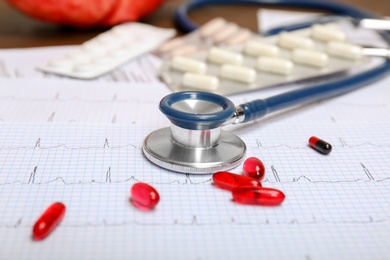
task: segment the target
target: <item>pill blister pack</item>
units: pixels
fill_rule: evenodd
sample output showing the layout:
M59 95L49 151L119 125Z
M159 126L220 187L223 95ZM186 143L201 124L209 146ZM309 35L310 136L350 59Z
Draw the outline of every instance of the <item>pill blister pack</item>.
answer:
M202 90L225 95L234 94L268 87L296 82L303 82L314 79L327 78L332 75L341 74L358 65L366 62L370 59L363 55L362 47L348 41L350 32L357 29L346 20L322 24L315 24L309 28L301 29L289 32L282 32L276 35L266 37L262 37L221 18L217 18L212 20L188 35L168 41L161 46L155 53L165 60L160 69L160 75L164 82L168 84L173 91L194 90Z
M139 23L131 22L118 25L81 44L78 49L59 57L55 57L42 64L38 65L37 68L42 71L81 79L91 79L102 75L114 69L132 59L138 56L152 51L159 47L165 41L175 36L176 32L174 29L165 29Z

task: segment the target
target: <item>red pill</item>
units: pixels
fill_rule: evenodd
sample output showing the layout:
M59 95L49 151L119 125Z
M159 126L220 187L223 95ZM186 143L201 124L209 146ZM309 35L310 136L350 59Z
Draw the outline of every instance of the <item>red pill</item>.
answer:
M236 174L235 174L228 172L218 172L214 174L213 175L213 185L219 188L224 189L231 191L235 188L242 186L261 187L261 183L257 180L253 178Z
M245 204L257 205L270 206L276 206L282 203L285 199L285 195L280 191L276 189L270 188L266 188L242 187L238 187L232 191L233 198L234 202Z
M264 179L265 175L265 167L261 160L255 157L250 157L246 159L243 165L243 173L248 176L259 180L260 181Z
M64 204L59 202L56 202L47 208L46 210L40 217L36 222L33 228L33 239L36 240L41 240L45 238L46 236L50 234L63 218L65 214L66 210L66 208Z
M132 186L131 191L131 196L130 200L133 205L142 210L150 210L154 208L157 204L158 203L160 198L158 192L151 186L145 183L137 183Z
M321 153L326 155L330 153L332 150L332 146L328 143L325 141L318 138L319 137L311 136L309 140L309 146L316 150L317 151Z

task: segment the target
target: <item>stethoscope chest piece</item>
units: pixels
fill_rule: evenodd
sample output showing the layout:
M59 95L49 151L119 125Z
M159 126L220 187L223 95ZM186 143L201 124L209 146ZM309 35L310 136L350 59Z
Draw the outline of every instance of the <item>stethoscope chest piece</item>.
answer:
M171 127L164 128L153 132L146 137L144 142L143 151L145 155L150 161L163 168L178 172L196 174L204 174L217 172L233 168L240 164L244 157L246 152L246 147L244 142L234 134L221 130L221 125L231 118L235 111L235 107L231 101L221 96L210 93L188 91L186 92L174 93L163 98L160 103L160 109L168 118L172 123Z
M145 140L143 150L145 155L150 161L163 168L178 172L196 174L204 174L227 170L238 166L244 158L246 151L245 143L235 135L229 132L221 131L218 143L213 146L202 148L192 147L183 145L171 139L171 130L168 126L167 128L160 129L149 134Z

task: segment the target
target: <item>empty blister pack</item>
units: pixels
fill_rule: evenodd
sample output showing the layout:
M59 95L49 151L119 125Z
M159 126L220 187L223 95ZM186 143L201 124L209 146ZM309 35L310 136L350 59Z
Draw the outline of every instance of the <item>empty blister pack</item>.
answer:
M95 78L104 74L110 71L132 59L138 56L152 51L159 47L162 43L171 38L177 33L172 29L165 29L156 27L149 25L134 22L130 22L116 26L105 32L100 34L92 39L87 41L80 45L78 49L72 52L68 53L61 57L56 57L49 60L45 63L37 66L37 68L43 71L71 77L75 78L88 79Z
M170 87L174 91L198 89L225 95L249 91L272 86L288 84L345 72L356 65L365 62L369 58L362 56L362 47L348 42L348 37L346 31L356 30L347 20L332 23L316 24L311 27L290 32L283 32L273 36L262 37L236 25L228 22L221 18L216 18L188 35L166 42L156 52L164 61L160 70L160 76Z

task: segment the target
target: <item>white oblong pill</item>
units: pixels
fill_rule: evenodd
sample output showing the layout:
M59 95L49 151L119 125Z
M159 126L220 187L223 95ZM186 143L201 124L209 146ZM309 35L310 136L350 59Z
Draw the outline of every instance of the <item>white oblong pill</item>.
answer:
M90 72L95 70L96 68L96 64L94 64L90 62L81 62L77 64L76 64L73 69L76 72Z
M362 47L357 45L344 42L338 42L332 41L327 44L326 49L327 53L331 55L347 59L356 60L361 59L363 55L363 49Z
M91 61L94 64L101 65L105 65L109 66L113 64L115 66L116 61L118 56L114 56L108 53L109 54L104 54L103 52L103 54L95 56Z
M172 68L173 68L180 71L196 73L197 74L203 74L205 73L207 68L206 63L197 60L184 57L180 56L176 56L172 59L171 64Z
M110 31L111 31L115 34L119 35L122 34L127 34L131 33L134 28L132 23L125 23L114 26Z
M123 46L119 46L119 47L109 51L109 55L110 55L116 58L117 57L124 57L128 52L128 48L126 48L126 45L121 45Z
M190 45L185 44L187 45L178 46L180 47L176 48L169 53L172 56L181 56L188 55L197 51L198 49L199 48L195 45L189 44Z
M86 62L90 60L92 56L92 54L91 53L80 50L72 52L68 54L67 53L67 58L68 57L74 61L77 62Z
M279 58L267 57L259 57L257 60L256 64L256 68L261 71L269 72L277 74L288 75L289 75L293 72L294 68L294 64L289 60Z
M102 33L97 36L94 40L95 40L101 43L106 44L110 44L110 43L118 41L118 37L113 33L109 31L108 32Z
M182 82L183 86L206 90L215 90L219 85L219 80L218 78L214 76L197 74L189 72L187 72L183 75Z
M91 41L84 42L81 46L82 49L88 52L97 53L103 50L105 50L104 45L100 43L99 42L94 40L89 40Z
M238 32L228 38L225 42L228 45L233 45L241 43L247 40L251 35L251 31L247 29L240 29Z
M327 26L318 24L311 26L311 37L318 40L325 41L345 41L346 39L346 35L343 31L336 28L332 26Z
M260 56L275 57L279 56L280 52L280 49L276 46L271 44L259 42L257 41L249 41L245 44L244 48L244 52L249 55L256 56Z
M329 60L328 55L322 52L310 50L300 49L295 49L292 53L292 60L297 63L321 68L326 66L328 64Z
M72 59L68 58L56 58L48 61L48 66L56 68L67 69L73 67L74 63L74 61Z
M240 66L228 64L225 64L221 66L220 71L220 76L226 78L246 83L252 83L256 80L257 76L257 74L255 70L251 68Z
M219 30L218 32L214 33L212 38L217 42L221 42L223 41L234 34L239 31L239 27L235 24L233 23L229 23Z
M278 43L281 47L289 49L294 49L298 48L303 49L311 49L314 47L314 43L311 39L298 35L292 33L288 33L284 32L285 33L281 33L278 37Z
M226 64L241 65L243 62L243 58L241 54L231 51L230 51L215 47L213 47L209 49L208 55L208 59L214 63L223 64L228 63Z
M159 51L160 51L164 52L173 50L173 49L185 44L185 43L186 42L179 38L175 38L175 39L169 41L161 45L160 49L159 47Z
M214 33L221 28L226 24L226 21L222 18L219 17L214 19L202 26L199 30L201 36L203 37L207 37Z

